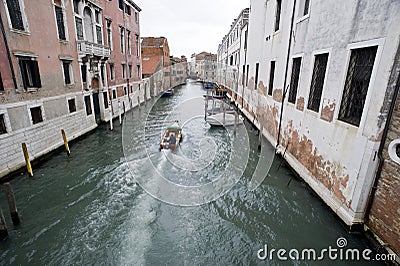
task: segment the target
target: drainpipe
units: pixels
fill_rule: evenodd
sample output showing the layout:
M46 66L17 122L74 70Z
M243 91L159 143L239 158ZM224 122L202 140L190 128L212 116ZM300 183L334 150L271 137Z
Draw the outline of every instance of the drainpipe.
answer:
M7 56L9 63L10 68L12 77L15 90L18 94L18 88L15 73L13 65L10 51L8 43L4 26L1 14L0 12L0 25L4 40Z
M276 151L280 143L280 138L282 122L283 115L284 103L287 91L286 87L287 79L288 68L290 55L292 39L294 23L294 19L296 3L296 0L294 0L292 14L291 21L291 25L289 37L289 41L287 53L286 67L285 69L284 84L282 93L282 97L281 108L279 124L277 140L276 149Z
M364 218L364 222L368 219L376 193L379 180L380 179L384 163L384 159L382 155L384 149L387 136L388 132L390 128L390 123L392 119L394 110L396 105L398 95L400 87L400 73L397 78L397 80L389 110L385 125L382 136L382 138L377 154L379 161L378 167L376 173L372 188L371 189L367 204ZM400 50L400 45L399 48Z

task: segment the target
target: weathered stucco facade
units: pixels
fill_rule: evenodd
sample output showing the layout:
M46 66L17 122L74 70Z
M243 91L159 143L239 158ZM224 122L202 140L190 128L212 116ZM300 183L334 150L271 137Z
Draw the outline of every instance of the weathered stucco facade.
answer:
M64 129L69 141L97 127L96 121L110 119L131 108L150 96L150 81L142 81L141 74L139 23L140 8L131 1L111 1L54 0L48 1L2 0L0 4L1 21L5 35L1 34L0 47L1 51L0 70L2 82L4 89L0 90L0 117L1 121L0 144L0 178L25 164L21 146L22 141L26 143L30 157L34 159L62 145L61 129ZM111 72L108 63L111 59L115 68ZM118 48L124 48L124 54ZM122 70L125 63L124 75Z
M386 119L385 98L391 95L389 80L399 43L400 29L399 2L390 0L376 2L367 0L349 1L307 1L301 0L283 1L279 0L261 1L251 1L247 46L247 50L241 49L240 69L244 69L245 73L240 73L238 84L231 79L231 84L225 84L223 77L219 77L219 82L234 90L233 96L243 111L258 127L262 127L263 133L299 174L338 215L346 224L351 225L364 222L367 205L378 162L376 155L379 147ZM239 89L235 92L236 84Z

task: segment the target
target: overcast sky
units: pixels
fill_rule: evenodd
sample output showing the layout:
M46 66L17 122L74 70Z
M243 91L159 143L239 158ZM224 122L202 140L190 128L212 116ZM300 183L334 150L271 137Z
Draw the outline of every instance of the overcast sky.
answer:
M242 9L250 6L250 0L136 0L135 2L142 10L140 14L141 37L158 37L162 36L167 37L171 55L179 57L182 55L188 56L189 62L191 53L198 53L205 51L215 53L224 36L230 30L230 26L234 19L238 17Z

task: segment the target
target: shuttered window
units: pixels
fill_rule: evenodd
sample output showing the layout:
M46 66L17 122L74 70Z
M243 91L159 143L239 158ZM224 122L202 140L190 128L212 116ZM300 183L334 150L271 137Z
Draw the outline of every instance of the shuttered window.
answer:
M24 89L31 88L38 88L42 87L41 84L38 62L37 61L30 58L20 58L19 60L19 64L23 83Z
M55 6L55 11L57 24L58 32L58 38L61 40L66 40L65 27L64 21L64 17L63 12L61 7L57 6Z
M25 30L23 22L22 14L20 6L19 0L6 0L8 11L10 17L11 23L13 29L24 30Z

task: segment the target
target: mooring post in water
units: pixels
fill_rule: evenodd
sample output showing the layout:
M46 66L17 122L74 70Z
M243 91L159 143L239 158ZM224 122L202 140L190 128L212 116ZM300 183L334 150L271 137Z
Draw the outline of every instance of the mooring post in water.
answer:
M140 97L139 95L137 98L138 102L138 104L139 110L141 108Z
M109 116L110 125L110 129L112 132L113 128L113 117L112 106L112 102L110 99L109 103L110 109L109 107L109 112L110 116L109 114L110 118Z
M237 127L238 119L238 108L234 108L236 109L235 112L234 128L234 135L236 136Z
M1 240L5 239L8 235L8 232L6 223L1 206L0 207L0 240Z
M205 101L205 121L207 118L208 106L208 102L209 98L208 100L209 94L209 92L208 89L206 94Z
M261 116L260 119L259 123L260 123L259 139L258 142L258 149L261 149L263 134L263 116Z
M119 99L118 101L118 110L119 120L120 126L122 124L121 109L121 103Z
M26 143L22 143L22 147L25 159L27 170L31 177L32 175L33 177L33 171L31 165L29 156L27 148Z
M9 209L13 224L15 226L19 224L20 224L20 219L18 213L14 195L14 193L10 184L10 183L6 182L8 183L4 183L7 200L8 201Z
M69 146L65 132L62 128L61 130L62 136L64 143L65 148L68 156L70 155L70 151Z

